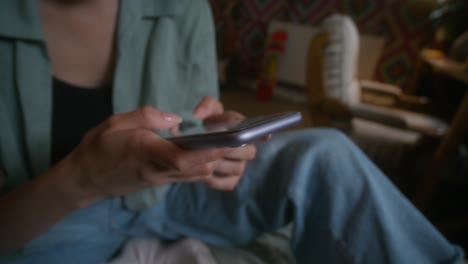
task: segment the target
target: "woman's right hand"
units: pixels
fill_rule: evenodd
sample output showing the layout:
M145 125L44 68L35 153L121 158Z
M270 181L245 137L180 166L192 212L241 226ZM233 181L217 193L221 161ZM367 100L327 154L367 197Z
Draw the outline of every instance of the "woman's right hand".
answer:
M86 134L80 145L60 162L68 168L72 175L63 175L69 187L74 193L78 203L82 206L113 196L123 195L127 193L157 185L176 182L186 182L207 181L212 175L215 161L223 157L230 150L225 148L189 150L181 148L155 134L152 130L169 129L179 124L181 119L176 115L159 111L150 107L143 107L133 112L114 115Z

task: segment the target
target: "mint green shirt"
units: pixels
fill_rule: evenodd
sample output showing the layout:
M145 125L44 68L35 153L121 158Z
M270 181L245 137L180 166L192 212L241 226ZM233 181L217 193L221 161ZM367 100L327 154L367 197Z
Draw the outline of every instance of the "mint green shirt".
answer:
M218 96L214 33L211 11L206 0L121 0L118 22L117 39L117 59L113 83L113 112L118 113L132 111L140 106L149 105L161 110L180 114L185 119L182 128L200 124L191 114L194 108L204 95ZM2 192L10 190L47 170L50 166L52 106L52 84L51 67L43 34L40 24L36 0L1 0L0 5L0 164L6 175L6 185ZM164 195L167 185L130 194L125 197L126 204L130 209L139 210L152 205Z

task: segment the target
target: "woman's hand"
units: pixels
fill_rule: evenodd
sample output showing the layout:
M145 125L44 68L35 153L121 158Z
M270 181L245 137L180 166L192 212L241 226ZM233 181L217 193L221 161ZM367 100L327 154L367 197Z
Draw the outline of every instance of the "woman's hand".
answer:
M214 188L226 190L231 190L235 188L243 175L247 161L255 158L256 153L256 149L254 145L250 144L242 147L231 148L231 151L225 153L222 158L214 162L214 173L204 181L210 186ZM193 115L198 118L203 120L204 125L213 122L214 122L244 119L244 116L236 112L230 111L224 112L224 108L221 102L211 97L204 97L194 110Z
M203 181L217 188L219 183L212 181L212 176L222 157L234 157L235 155L228 148L190 150L181 148L155 134L152 130L167 129L178 125L181 121L179 117L173 114L165 113L149 107L143 107L133 112L114 115L88 133L78 147L68 156L63 160L74 172L71 183L77 193L82 203L87 204L109 197L126 194L130 192L157 185L176 182L190 182ZM232 168L227 163L224 168L239 173L239 167ZM70 181L69 175L63 175L68 178L64 181Z

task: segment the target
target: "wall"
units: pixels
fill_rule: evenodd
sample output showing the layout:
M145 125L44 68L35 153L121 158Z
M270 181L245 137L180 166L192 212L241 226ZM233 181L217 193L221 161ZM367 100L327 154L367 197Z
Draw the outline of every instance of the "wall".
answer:
M419 49L429 42L431 27L427 20L431 0L408 1L400 0L383 0L379 1L365 0L265 0L235 0L230 18L226 11L230 1L222 0L211 0L218 35L219 39L226 39L231 43L226 44L219 40L219 53L230 52L233 48L237 49L242 66L240 74L246 77L254 78L258 70L264 45L268 20L275 19L300 23L317 24L325 17L332 13L342 13L350 15L354 20L362 33L379 35L386 39L386 44L375 73L375 79L399 85L405 89L409 89L415 82ZM230 32L226 38L226 32Z

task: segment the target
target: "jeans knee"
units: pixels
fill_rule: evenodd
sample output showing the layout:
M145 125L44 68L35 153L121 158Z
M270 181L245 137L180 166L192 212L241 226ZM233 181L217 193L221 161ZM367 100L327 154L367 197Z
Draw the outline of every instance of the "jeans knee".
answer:
M332 128L313 128L311 129L299 130L291 134L291 138L289 141L289 145L301 146L305 146L311 150L320 150L325 151L327 156L331 155L333 156L344 153L344 151L355 150L355 146L351 141L344 133L339 130Z
M293 134L288 146L283 157L293 157L298 174L303 176L305 180L309 178L311 173L316 180L332 182L338 184L338 182L344 184L348 181L355 182L358 177L353 173L367 167L367 161L365 156L347 136L337 129L325 128L318 128L316 129L309 129L297 132L298 134Z
M318 128L314 129L311 129L311 133L313 134L313 138L315 138L315 140L320 140L320 142L327 144L349 144L350 142L348 138L344 133L337 129L333 128Z
M338 182L345 184L349 181L355 181L359 176L354 175L356 171L366 167L367 162L365 157L346 135L337 129L325 128L313 128L293 131L277 137L273 137L272 142L268 143L260 154L261 160L265 157L265 162L273 164L274 174L282 174L278 172L284 172L287 176L280 177L294 178L293 182L300 186L307 186L309 181L317 181L323 184L337 184Z

